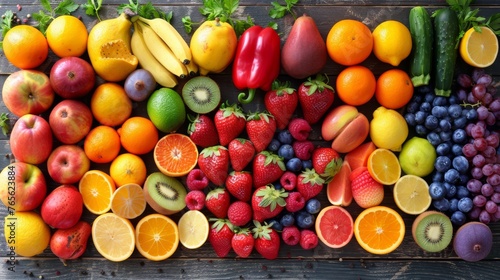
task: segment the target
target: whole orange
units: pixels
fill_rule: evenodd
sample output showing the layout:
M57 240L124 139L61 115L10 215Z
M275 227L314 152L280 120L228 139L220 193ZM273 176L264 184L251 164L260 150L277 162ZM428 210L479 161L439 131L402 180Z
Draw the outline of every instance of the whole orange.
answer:
M124 153L119 155L111 162L110 169L110 175L113 179L117 187L123 186L123 185L131 183L137 184L142 186L146 179L147 175L147 169L145 164L141 157L130 153Z
M110 126L112 127L120 125L127 119L128 119L132 112L132 103L122 85L115 83L108 82L102 84L96 88L91 98L90 104L91 110L95 118L100 124Z
M363 61L371 54L373 47L373 38L372 33L368 27L363 23L357 20L345 19L334 24L327 35L326 44L328 53L332 60L337 63L342 65L349 66L361 63Z
M116 130L111 127L102 125L94 128L88 133L84 141L84 151L88 158L92 161L96 163L108 163L115 159L119 153L121 148L120 138Z
M88 31L87 30L84 23L76 17L71 15L63 15L54 19L47 28L46 33L47 42L50 48L57 56L62 57L74 56L78 57L85 53L87 46Z
M402 107L408 103L411 99L413 95L414 89L411 79L408 74L404 71L400 69L391 69L386 71L380 75L377 81L376 87L375 96L379 104L389 109L398 109Z
M46 59L48 55L48 44L46 39L42 32L32 26L26 25L17 25L8 31L3 39L3 50L6 57L10 63L21 69L32 69L41 65Z
M343 102L349 105L356 106L362 105L368 102L374 96L376 85L376 79L371 70L364 66L358 65L354 66L349 66L339 73L336 82L336 90L339 97Z
M117 130L120 136L121 145L130 153L139 155L148 153L153 150L159 138L158 131L152 122L152 121L147 118L136 116L138 117L132 117L126 120L118 130Z

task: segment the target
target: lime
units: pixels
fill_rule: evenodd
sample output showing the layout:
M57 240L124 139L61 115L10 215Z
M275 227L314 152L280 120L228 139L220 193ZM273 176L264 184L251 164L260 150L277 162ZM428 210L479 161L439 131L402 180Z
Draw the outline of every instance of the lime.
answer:
M31 257L40 254L48 247L51 235L49 226L43 221L40 215L32 211L20 212L19 211L12 215L5 216L4 233L7 244L15 244L15 253L24 257Z
M401 151L399 155L399 159L401 167L404 173L409 174L415 175L420 177L424 177L430 174L434 169L434 162L437 156L434 148L427 139L418 137L414 137L404 143Z
M147 102L147 112L150 119L159 130L166 133L174 132L185 123L186 113L185 106L181 96L174 90L167 88L161 88L152 93Z

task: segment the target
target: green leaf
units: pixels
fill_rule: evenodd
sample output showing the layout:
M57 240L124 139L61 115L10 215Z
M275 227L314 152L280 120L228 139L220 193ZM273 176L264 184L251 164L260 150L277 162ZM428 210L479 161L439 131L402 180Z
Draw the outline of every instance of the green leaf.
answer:
M50 1L48 0L41 0L41 5L43 9L51 13L53 12L53 10L50 4Z
M2 38L5 37L6 33L12 28L13 20L14 13L10 10L7 10L3 15L2 19L3 17L1 24L0 22L0 27L2 35Z
M72 13L78 9L79 5L77 4L72 0L63 0L63 1L59 3L59 5L55 8L53 12L54 12L55 16L66 15L68 15Z
M3 113L1 114L0 115L0 126L4 135L6 135L9 133L10 129L10 121L7 113Z
M193 23L190 17L191 16L186 16L181 19L181 20L183 24L185 32L188 34L190 34L192 31L192 27Z
M86 9L85 10L85 13L90 16L96 16L100 22L101 20L99 16L99 10L101 9L103 0L87 0L87 3L83 4L82 3L82 8Z

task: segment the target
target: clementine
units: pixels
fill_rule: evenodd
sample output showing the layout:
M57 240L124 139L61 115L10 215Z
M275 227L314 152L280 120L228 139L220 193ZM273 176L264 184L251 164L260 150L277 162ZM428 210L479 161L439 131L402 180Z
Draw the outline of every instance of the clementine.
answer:
M26 25L17 25L8 31L3 39L3 52L10 63L21 69L32 69L41 65L46 59L48 55L48 44L46 39L42 32L32 26Z
M327 35L326 44L328 53L332 60L337 63L342 65L349 66L361 63L363 61L371 54L373 47L373 37L369 28L363 23L357 20L345 19L334 24Z
M124 121L130 117L132 110L132 103L125 91L122 85L116 83L106 82L97 87L92 96L90 104L91 110L95 118L100 124L110 126L110 127L121 125Z
M152 121L147 118L136 116L138 117L132 117L126 120L118 130L117 130L120 136L121 145L122 145L124 149L131 153L139 155L148 153L153 150L159 138L158 131L152 122Z
M349 105L356 106L362 105L368 102L372 98L375 93L376 83L376 79L371 70L364 66L358 65L354 66L350 66L344 69L338 76L336 82L336 90L339 97L342 101Z
M381 74L378 79L376 85L375 96L379 104L389 109L397 109L401 108L408 103L411 99L413 95L414 89L412 81L408 74L404 71L400 69L390 69Z
M141 185L145 182L147 174L147 169L145 164L141 157L130 153L119 154L111 163L110 168L110 175L113 179L117 187L132 183L136 184Z
M74 16L70 15L63 15L54 19L47 28L46 33L47 41L50 48L58 57L66 57L73 56L78 57L85 53L87 46L88 33L85 25L81 20Z
M90 160L96 163L108 163L112 161L119 154L121 147L120 142L120 138L116 130L108 126L101 125L94 128L89 132L84 141L84 149L85 153Z

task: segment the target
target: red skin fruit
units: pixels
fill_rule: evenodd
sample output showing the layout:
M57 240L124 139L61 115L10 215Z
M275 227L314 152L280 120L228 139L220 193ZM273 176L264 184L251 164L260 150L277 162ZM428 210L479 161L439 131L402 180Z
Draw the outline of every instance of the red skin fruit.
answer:
M66 229L73 227L80 220L83 210L83 200L82 196L75 186L68 185L61 185L52 191L45 199L41 207L41 214L43 221L53 228Z
M55 231L50 240L50 247L51 251L65 263L65 260L77 259L85 252L87 245L88 240L91 234L91 225L84 221L80 221L72 227L67 229L59 229Z

